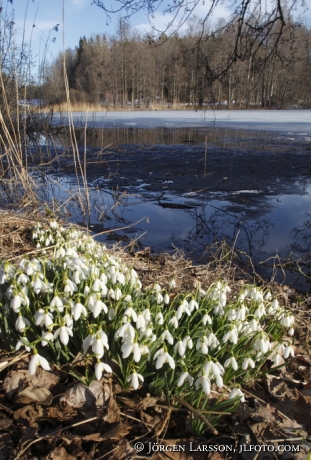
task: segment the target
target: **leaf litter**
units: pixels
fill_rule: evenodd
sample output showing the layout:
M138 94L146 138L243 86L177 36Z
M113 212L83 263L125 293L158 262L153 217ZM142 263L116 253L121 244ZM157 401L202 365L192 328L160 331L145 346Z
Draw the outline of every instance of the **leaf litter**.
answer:
M207 426L205 437L194 436L191 430L191 421L198 411L203 418L208 413L209 407L204 411L193 410L181 404L168 406L164 399L151 397L144 387L135 391L123 392L117 381L106 377L87 386L71 377L66 369L53 368L51 373L39 368L35 376L29 376L27 353L13 354L2 352L0 358L0 460L119 459L145 459L197 460L254 459L307 460L311 451L311 370L310 347L310 297L297 292L288 296L286 287L270 283L270 289L282 296L295 315L298 326L295 335L296 355L287 367L266 369L266 374L261 380L251 383L243 389L247 400L233 413L223 415L217 435L210 433ZM227 265L216 258L207 266L194 266L179 254L170 257L152 256L147 250L131 255L118 248L112 250L123 252L123 257L132 261L146 284L153 282L154 278L175 278L180 289L188 289L211 282L220 276L234 280L239 288L249 276L231 264ZM13 217L5 212L2 216L2 222L6 219L6 238L10 231L10 222L14 231L14 237L10 241L10 247L0 244L5 259L8 253L19 255L34 250L26 236L27 217ZM299 451L250 451L241 449L245 446L295 446ZM144 451L136 452L134 447L137 442L144 446ZM227 452L220 450L223 445L231 448ZM83 361L83 357L77 355L76 360Z

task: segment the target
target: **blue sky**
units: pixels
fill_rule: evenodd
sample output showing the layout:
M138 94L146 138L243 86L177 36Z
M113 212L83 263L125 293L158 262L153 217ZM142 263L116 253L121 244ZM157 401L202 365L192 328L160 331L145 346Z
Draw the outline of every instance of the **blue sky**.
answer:
M25 34L26 42L30 44L34 58L37 62L43 54L45 47L48 42L47 58L52 61L63 48L62 5L64 0L13 0L13 7L8 0L0 0L0 4L14 15L17 38L17 42L21 41L25 23ZM116 32L117 15L113 16L110 23L107 23L107 18L105 12L95 5L91 5L92 0L65 0L65 48L77 46L81 36L89 37L93 34L103 34L112 35ZM143 33L151 29L144 12L131 17L130 23ZM154 23L156 27L160 29L171 19L169 15L164 15L159 11L155 16ZM216 20L222 17L227 18L230 12L222 3L216 10L212 19ZM202 17L211 3L207 0L196 8L195 13ZM309 9L303 14L304 19L311 25L311 0L305 0ZM53 27L59 24L58 32L53 31ZM298 8L298 13L302 13L302 9ZM114 0L109 0L112 5ZM51 40L55 38L55 43ZM226 4L230 4L229 0ZM26 13L27 3L28 8Z

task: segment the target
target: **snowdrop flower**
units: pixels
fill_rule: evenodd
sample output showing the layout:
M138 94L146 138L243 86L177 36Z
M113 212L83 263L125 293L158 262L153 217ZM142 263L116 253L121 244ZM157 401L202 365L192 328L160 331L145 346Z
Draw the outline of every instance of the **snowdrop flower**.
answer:
M184 341L179 340L175 345L174 348L174 352L177 353L178 351L178 353L182 358L185 354L186 348L183 342Z
M186 380L187 380L190 386L193 384L193 380L194 380L192 376L186 371L182 372L178 379L177 384L178 387L182 386Z
M106 313L108 313L108 309L105 303L103 302L99 299L97 299L93 307L89 307L93 314L94 318L97 318L101 312L102 311L104 311Z
M202 387L202 388L205 394L208 395L210 394L211 387L211 383L209 378L204 374L198 378L195 383L196 390L198 390L201 385Z
M29 342L26 336L23 336L17 343L15 349L17 352L21 347L25 347L25 348L29 353L31 350L31 348L26 344L29 344Z
M292 346L290 345L285 345L283 355L286 360L289 356L295 357L294 356L294 350Z
M18 284L23 284L21 285L26 286L29 282L30 281L28 276L23 273L18 276L17 281Z
M269 307L267 311L268 311L268 314L275 314L280 308L279 304L277 299L274 299Z
M184 299L180 306L178 307L177 311L176 316L178 320L182 317L183 313L185 313L189 316L191 316L191 314L188 306L188 302Z
M196 346L196 350L200 351L201 353L205 355L208 354L208 344L207 346L208 340L206 336L202 336L202 337L198 339Z
M30 322L20 314L19 315L15 323L15 326L16 330L22 332L25 328L30 326Z
M232 356L226 360L224 364L225 369L226 368L230 366L232 367L232 369L236 371L238 368L238 364L234 356Z
M11 300L10 303L10 307L17 313L19 312L22 304L22 299L19 295L15 295Z
M288 329L288 335L292 336L294 333L294 328L292 327Z
M35 324L42 327L44 326L47 328L53 324L54 320L52 313L49 312L40 308L42 309L37 310L34 316L35 318Z
M207 323L208 324L210 325L212 324L212 320L210 316L207 314L205 314L202 319L202 323L205 327Z
M115 309L111 307L108 312L108 318L111 322L115 317L116 315L116 313Z
M83 346L83 350L85 353L88 349L93 343L96 337L96 334L89 334L83 341L82 348Z
M58 222L57 224L56 220L52 220L54 221L50 221L50 226L53 230L54 229L58 228Z
M134 342L135 335L135 331L133 327L129 321L122 325L120 329L116 331L116 337L114 338L123 338L126 340L132 340L130 341Z
M75 303L72 310L74 319L76 322L81 316L81 315L85 317L87 316L87 311L85 307L80 302L76 302L78 303Z
M96 356L99 360L104 354L104 346L102 342L101 338L99 334L96 334L96 336L93 341L92 344L92 351Z
M174 369L175 369L175 363L174 359L170 356L168 352L163 349L165 348L160 348L154 355L154 361L156 358L156 369L158 369L162 368L165 363L168 363L171 368Z
M61 342L65 345L67 345L69 341L69 336L71 336L72 338L73 334L72 329L66 326L61 326L55 331L54 336L54 340L55 340L59 337Z
M144 379L142 375L137 373L136 371L132 371L134 372L128 377L127 381L130 382L131 380L131 386L135 389L133 390L137 390L140 384L140 382L138 381L144 382Z
M40 365L44 370L49 371L50 369L49 363L48 362L45 358L38 354L37 350L35 349L34 348L34 353L30 360L29 365L29 371L30 375L35 375L37 366L39 366Z
M275 367L280 365L281 363L282 365L282 358L279 354L274 352L269 358L270 361L272 361Z
M253 349L256 350L257 350L264 354L271 350L271 344L268 338L264 333L260 333L255 339L253 345Z
M266 313L265 308L263 303L260 303L258 307L254 313L255 316L260 319L262 317L266 315Z
M143 310L142 315L144 318L146 322L147 325L150 322L151 318L151 313L149 308L147 308Z
M220 342L219 341L213 332L210 332L207 338L207 345L210 346L211 350L212 350L218 346Z
M54 336L52 332L51 331L47 331L45 332L44 332L41 338L41 344L43 347L47 345L49 341L50 342L53 342L54 340Z
M234 344L236 344L238 341L238 333L235 327L232 327L228 332L224 334L223 338L223 342L225 343L228 341L229 341Z
M164 321L164 318L162 313L160 312L158 313L157 313L155 318L155 322L160 325L163 325Z
M241 402L245 402L245 397L241 390L238 388L234 388L230 393L228 397L228 399L233 399L239 397Z
M114 297L116 301L120 300L122 297L122 293L120 289L121 288L116 288L114 292L115 296L116 297Z
M135 322L137 322L137 313L135 311L132 307L130 307L125 310L124 315L125 316L132 319Z
M155 283L153 287L154 291L159 292L160 292L162 288L161 287L158 283Z
M171 289L176 287L176 283L174 279L172 279L169 284L169 286Z
M236 311L235 309L231 309L226 312L226 316L229 321L233 321L236 320L237 316Z
M133 353L133 355L134 361L138 363L140 361L141 357L141 352L139 344L135 342L134 343L130 342L124 342L121 348L122 353L123 351L122 358L128 358L131 353Z
M171 319L170 319L168 324L170 325L174 325L172 326L176 329L178 326L178 320L175 314Z
M272 296L271 292L269 291L267 291L264 297L264 300L269 300Z
M236 310L236 320L239 321L245 321L246 316L248 312L248 308L243 304L241 304L239 308L239 309Z
M98 359L95 365L95 376L97 380L100 380L102 377L103 371L107 372L108 373L112 373L112 371L111 367L107 364L101 362Z
M77 286L74 282L67 278L64 282L64 293L65 297L68 297L74 294L74 292L77 292L78 290Z
M200 297L204 297L206 295L206 291L200 288L199 291L199 295Z
M173 337L170 332L166 329L167 330L164 330L160 337L164 342L165 339L168 343L172 345L174 342Z
M132 301L131 294L130 296L129 294L125 296L123 300L126 302L128 302L128 303Z
M199 305L194 299L191 299L188 304L189 311L192 313L194 309L198 311Z
M63 302L61 298L60 297L56 295L57 296L54 296L50 303L50 306L57 309L61 314L64 310Z
M170 301L170 298L168 294L166 293L165 292L163 299L165 305L168 305Z
M186 348L192 349L193 347L193 342L190 336L188 334L185 338L184 336L183 342Z
M281 319L280 324L288 328L291 327L294 322L294 318L293 315L288 314L286 315Z
M146 325L146 323L145 319L141 313L140 312L137 316L136 327L138 329L145 329Z
M242 364L242 368L243 370L247 370L248 368L249 367L253 369L255 368L255 363L250 357L246 357L243 362Z
M157 292L156 297L157 304L159 305L163 303L163 297L161 293L159 292Z

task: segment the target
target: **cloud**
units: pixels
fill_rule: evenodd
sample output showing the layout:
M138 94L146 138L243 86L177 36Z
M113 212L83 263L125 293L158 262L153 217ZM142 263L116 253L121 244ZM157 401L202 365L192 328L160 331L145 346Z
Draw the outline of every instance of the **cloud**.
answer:
M91 3L90 2L89 0L71 0L72 5L77 8L79 9L83 9L84 8Z

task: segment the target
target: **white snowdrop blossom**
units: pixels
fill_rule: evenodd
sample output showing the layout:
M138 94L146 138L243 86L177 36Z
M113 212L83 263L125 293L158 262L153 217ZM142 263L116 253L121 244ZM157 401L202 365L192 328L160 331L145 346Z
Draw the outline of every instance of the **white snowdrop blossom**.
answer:
M255 368L255 363L250 357L246 357L243 362L242 364L242 368L243 370L247 370L249 367L253 369Z
M34 349L34 353L31 358L29 363L29 367L28 367L30 375L35 375L37 366L41 366L44 370L49 371L50 371L50 366L48 362L43 356L39 355L37 351L35 350Z
M111 367L107 364L103 363L98 360L95 365L95 376L97 380L101 380L103 372L112 373L112 371Z
M169 325L173 325L173 326L176 330L178 327L178 320L175 314L169 321Z
M152 359L156 360L156 369L158 369L162 368L165 363L168 363L171 368L171 369L175 369L175 362L172 356L170 356L168 352L163 349L165 348L161 348L154 354L154 358Z
M19 315L15 323L15 326L16 330L22 332L26 327L30 327L30 323L28 319L25 318L21 315Z
M198 390L201 385L202 387L202 388L205 394L208 395L210 394L211 388L211 383L209 378L204 374L198 378L195 383L196 390Z
M143 376L135 371L128 377L127 381L130 382L131 382L131 386L136 390L139 388L140 382L143 383L144 381L144 380Z
M61 326L55 331L54 336L54 340L56 340L59 336L60 341L65 345L67 345L69 341L69 336L71 336L72 338L73 334L72 329L66 326Z
M164 330L160 337L163 341L165 340L170 344L172 345L174 342L173 336L172 335L167 328L166 330Z
M241 402L245 402L245 397L242 391L238 388L234 388L230 393L228 397L228 399L232 399L237 398L239 397Z
M225 369L226 368L230 366L232 367L232 369L236 371L238 368L238 364L234 356L232 356L226 360L224 364Z
M174 348L174 352L177 353L182 357L185 355L186 348L183 342L184 341L179 340L175 345Z
M178 387L181 387L185 382L187 380L190 386L192 385L194 380L192 376L186 371L185 371L181 373L178 379L177 384Z
M289 358L290 356L293 357L294 357L294 350L292 346L290 345L286 345L284 348L284 350L283 355L285 359Z
M191 316L191 313L189 309L188 303L185 299L179 306L177 310L176 316L178 320L182 318L183 313L185 313L189 316Z

